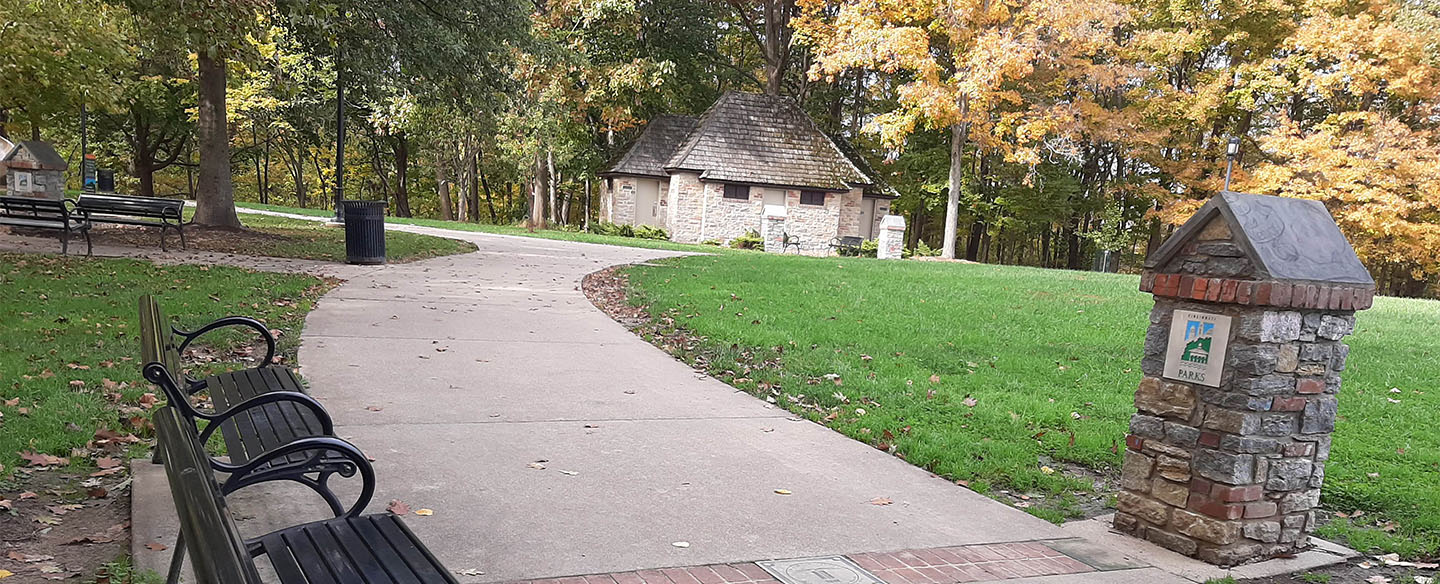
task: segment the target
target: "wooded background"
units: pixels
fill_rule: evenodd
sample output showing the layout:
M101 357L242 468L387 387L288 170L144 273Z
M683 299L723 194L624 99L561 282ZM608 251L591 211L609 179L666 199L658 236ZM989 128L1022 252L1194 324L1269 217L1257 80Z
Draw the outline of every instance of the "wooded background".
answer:
M1440 257L1440 0L1114 0L413 0L0 0L0 132L14 139L49 139L79 168L81 104L89 109L89 147L103 167L121 170L120 191L140 195L196 195L198 224L238 226L231 200L325 209L340 177L347 198L386 199L394 215L499 223L529 220L571 230L595 214L603 171L653 115L702 112L725 90L779 93L797 98L823 130L842 139L901 195L893 209L907 218L909 244L976 261L1086 269L1101 250L1117 251L1131 269L1202 202L1223 188L1228 138L1242 139L1232 189L1323 200L1388 295L1432 295ZM337 78L345 89L345 166L336 174Z

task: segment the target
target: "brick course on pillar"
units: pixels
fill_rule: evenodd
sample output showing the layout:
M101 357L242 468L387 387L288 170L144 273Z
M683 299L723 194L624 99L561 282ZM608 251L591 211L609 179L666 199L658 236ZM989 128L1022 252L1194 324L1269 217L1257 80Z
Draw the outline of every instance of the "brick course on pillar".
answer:
M1350 348L1341 340L1354 330L1355 311L1371 307L1375 285L1323 205L1314 201L1224 192L1210 201L1147 261L1140 288L1155 295L1142 363L1143 378L1134 398L1137 410L1127 434L1115 529L1223 567L1300 550L1308 545L1308 533L1313 529L1338 408L1338 393ZM1228 335L1198 343L1202 324L1192 323L1196 318L1220 321L1228 317ZM1174 370L1177 350L1192 371L1211 357L1224 366L1204 375ZM1181 310L1186 323L1173 322Z
M877 259L899 259L903 258L905 222L903 217L895 215L886 215L880 223L877 238Z

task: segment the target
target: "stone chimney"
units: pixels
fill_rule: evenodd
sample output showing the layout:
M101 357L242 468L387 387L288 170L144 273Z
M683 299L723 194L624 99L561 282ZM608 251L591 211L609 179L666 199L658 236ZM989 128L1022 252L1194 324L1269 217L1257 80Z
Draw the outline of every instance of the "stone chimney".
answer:
M1338 393L1349 349L1341 340L1354 329L1355 311L1370 308L1376 286L1324 206L1318 201L1226 192L1210 200L1147 260L1140 287L1156 298L1144 347L1143 373L1126 442L1115 529L1223 567L1307 548L1336 420Z

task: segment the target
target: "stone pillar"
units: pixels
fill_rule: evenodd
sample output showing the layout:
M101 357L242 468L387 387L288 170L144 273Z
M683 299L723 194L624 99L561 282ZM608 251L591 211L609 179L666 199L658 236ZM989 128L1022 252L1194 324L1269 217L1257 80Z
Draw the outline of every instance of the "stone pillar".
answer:
M877 237L877 259L899 259L903 258L905 222L903 217L896 215L887 215L881 220Z
M784 253L784 237L787 214L787 209L785 205L764 205L761 235L764 241L764 250L769 253Z
M1350 348L1341 340L1354 329L1355 312L1371 306L1375 285L1323 206L1315 201L1224 192L1207 203L1147 261L1140 288L1155 295L1141 368L1144 376L1138 388L1126 446L1114 528L1173 550L1224 567L1307 548L1336 420L1341 377Z

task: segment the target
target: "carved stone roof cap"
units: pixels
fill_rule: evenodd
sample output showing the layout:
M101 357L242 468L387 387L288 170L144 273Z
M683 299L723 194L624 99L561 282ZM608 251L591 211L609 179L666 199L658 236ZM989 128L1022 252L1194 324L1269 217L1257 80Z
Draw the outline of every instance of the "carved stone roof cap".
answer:
M1167 240L1145 263L1145 269L1153 271L1165 266L1214 219L1219 218L1228 223L1235 242L1254 264L1257 278L1278 281L1347 284L1373 286L1374 281L1324 205L1314 200L1230 192L1225 192L1212 198Z

